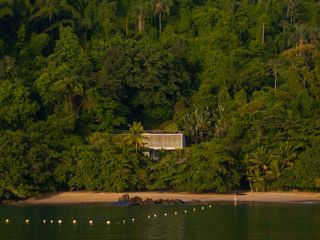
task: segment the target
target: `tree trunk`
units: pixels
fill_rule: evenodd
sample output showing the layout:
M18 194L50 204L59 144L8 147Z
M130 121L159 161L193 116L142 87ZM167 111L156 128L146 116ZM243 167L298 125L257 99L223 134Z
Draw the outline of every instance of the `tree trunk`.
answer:
M128 34L128 30L129 20L129 16L127 15L125 19L125 35L127 38Z
M253 181L249 180L250 191L253 192L253 189L252 182Z
M286 25L284 24L283 34L284 38L284 40L285 48L287 46L286 41Z
M292 26L293 22L293 11L294 7L292 1L289 1L287 7L286 17L288 20L290 15L290 23ZM291 8L292 5L292 10ZM291 11L291 15L290 13Z
M276 93L277 87L277 71L275 71L274 74L274 87Z
M265 39L265 24L263 21L262 28L262 41L261 39L262 45L264 45Z
M158 15L159 19L159 35L161 35L162 27L162 12L159 12L159 17Z
M144 27L144 22L142 14L139 14L137 18L138 18L137 23L138 21L137 26L138 24L138 32L141 33L143 31Z

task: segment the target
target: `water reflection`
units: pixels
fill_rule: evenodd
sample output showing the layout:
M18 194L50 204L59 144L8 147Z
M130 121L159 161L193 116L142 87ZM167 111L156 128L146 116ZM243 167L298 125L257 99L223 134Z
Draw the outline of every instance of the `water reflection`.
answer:
M68 239L72 240L91 239L99 240L106 239L217 239L268 239L273 240L320 239L320 230L318 226L320 219L320 204L244 204L239 201L235 207L233 203L227 204L213 204L212 209L207 206L202 210L200 206L155 206L133 207L118 207L107 205L82 205L48 206L0 206L0 239L36 239L57 240ZM30 219L30 223L25 225L25 219ZM10 224L5 223L6 218L10 219ZM58 219L62 219L62 224L58 225ZM89 219L93 219L93 225L89 224ZM42 223L45 218L47 223ZM52 218L53 224L49 223ZM75 218L77 223L73 224ZM110 224L105 223L110 220ZM135 221L131 222L133 217Z

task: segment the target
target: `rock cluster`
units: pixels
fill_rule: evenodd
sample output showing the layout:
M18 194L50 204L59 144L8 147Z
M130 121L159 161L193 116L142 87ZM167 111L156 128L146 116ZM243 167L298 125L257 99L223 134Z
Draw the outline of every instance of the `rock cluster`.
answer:
M119 205L151 205L155 204L159 205L181 205L185 203L185 202L179 199L158 199L154 200L150 198L148 198L144 200L140 197L139 196L135 196L130 198L129 194L123 194L119 199L117 203L114 204Z

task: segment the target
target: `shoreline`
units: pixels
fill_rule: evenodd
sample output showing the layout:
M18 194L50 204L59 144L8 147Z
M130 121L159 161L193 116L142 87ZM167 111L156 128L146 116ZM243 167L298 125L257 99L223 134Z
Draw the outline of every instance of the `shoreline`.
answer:
M187 203L190 202L234 202L234 194L232 193L227 194L211 193L199 193L177 192L123 192L119 193L95 192L59 192L57 193L51 193L43 194L42 196L29 198L24 200L3 202L6 205L47 205L70 204L84 204L111 203L118 202L119 198L125 194L129 194L130 197L138 196L144 200L150 198L154 200L161 199L178 199ZM236 198L238 203L245 202L264 202L275 203L298 202L320 202L320 193L304 192L244 192L237 194Z

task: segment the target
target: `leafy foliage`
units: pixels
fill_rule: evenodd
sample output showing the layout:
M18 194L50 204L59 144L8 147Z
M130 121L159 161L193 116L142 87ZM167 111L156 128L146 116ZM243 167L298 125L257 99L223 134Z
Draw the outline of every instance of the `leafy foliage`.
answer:
M283 1L185 0L73 0L14 0L0 0L0 198L25 197L47 191L80 189L85 190L117 191L143 189L168 189L196 191L228 191L232 189L249 189L253 191L298 189L319 190L319 161L317 143L320 133L320 26L320 6L318 1L297 0ZM165 154L159 163L146 158L141 141L142 125L146 129L183 130L190 146L184 151Z

